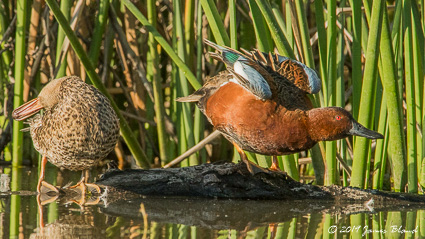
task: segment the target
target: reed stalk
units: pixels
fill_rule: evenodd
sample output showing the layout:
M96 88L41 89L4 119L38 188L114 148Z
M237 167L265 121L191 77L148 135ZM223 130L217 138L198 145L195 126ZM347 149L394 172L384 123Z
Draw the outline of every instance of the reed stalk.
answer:
M156 127L158 142L159 155L161 160L162 165L166 164L169 160L167 156L167 135L165 131L165 124L164 120L165 116L165 111L163 108L163 103L162 84L158 69L160 68L159 64L158 45L155 40L152 34L150 34L148 39L149 51L147 63L147 71L151 73L149 73L150 78L149 81L153 83L154 100L154 104L156 121L157 126ZM147 5L148 15L148 19L152 25L152 26L156 27L156 20L157 16L156 9L156 5L154 0L148 0Z
M424 124L423 120L424 116L422 108L424 103L423 101L424 97L424 73L423 69L425 65L424 60L425 51L424 48L424 34L423 29L420 22L420 15L417 4L416 2L412 2L412 13L411 17L412 35L412 43L413 65L414 90L415 98L415 103L414 107L415 113L415 125L418 131L416 134L416 144L415 146L417 154L416 156L417 160L417 168L418 180L421 185L425 185L424 177L420 176L423 174L422 162L425 158L424 151L422 147L424 143L421 134L424 128Z
M404 17L403 21L404 25L404 38L405 68L405 85L407 109L406 119L407 135L407 163L408 185L408 192L413 193L417 193L417 167L416 136L415 94L414 74L413 57L413 49L411 13L411 1L404 1L403 5L404 13L403 15Z
M99 8L97 16L96 14L95 25L92 40L90 46L89 54L88 55L94 66L96 66L101 51L102 41L102 37L104 34L107 25L107 21L108 13L110 2L109 0L102 0L100 1L99 2Z
M255 1L256 0L248 0L249 5L252 17L252 20L257 41L257 46L260 51L265 52L272 52L273 46L272 40L270 35L270 31L268 29L260 10Z
M351 49L352 55L352 75L351 82L353 87L352 100L352 113L354 118L357 119L361 93L362 71L362 64L361 60L362 56L361 46L362 32L362 22L361 24L362 18L361 1L357 0L350 0L350 4L352 11L352 25L353 31L352 29L353 40Z
M267 24L272 37L277 48L280 54L295 59L295 56L293 51L283 33L283 32L279 30L279 26L275 18L271 9L271 7L268 2L257 0L255 0L262 13L263 16Z
M14 88L13 107L16 108L23 104L23 88L24 80L26 45L26 22L28 9L27 8L27 0L17 0L17 20L16 24L15 47L15 56L14 79L15 81ZM23 121L13 121L13 131L12 142L13 146L12 155L12 166L19 166L22 164L23 148L23 134L20 132L23 127Z
M57 73L55 77L59 78L66 75L67 61L67 52L62 52L62 48L66 35L64 31L61 27L59 27L57 40L55 65ZM60 3L60 9L64 16L67 22L69 22L71 14L71 8L73 4L74 0L62 0ZM61 54L65 54L64 58ZM62 63L60 60L63 59Z
M236 15L237 17L236 10L236 0L230 0L229 3L230 22L229 28L230 30L230 47L234 49L238 49L237 36L237 22Z
M176 114L180 114L179 125L180 123L179 140L180 154L186 151L190 148L195 145L194 136L194 126L193 119L190 112L190 103L181 103L180 107L181 111ZM174 32L173 37L176 42L176 50L180 59L185 63L185 52L184 31L182 22L181 9L181 4L180 0L175 0L177 1L173 1L174 13ZM179 86L177 91L178 96L184 96L189 95L189 88L186 79L185 72L181 69L179 69L176 76L175 80L177 80ZM197 160L196 155L191 155L188 162L183 165L189 166L199 164Z
M220 16L213 0L200 0L201 3L204 11L209 23L212 32L217 44L223 46L229 46L230 44L230 40Z
M397 83L396 72L397 67L394 60L396 55L393 50L401 49L398 47L392 47L391 37L389 27L388 17L385 13L384 17L382 31L382 37L380 47L380 51L383 68L383 74L381 79L384 90L384 94L387 101L389 132L389 155L390 153L389 159L391 163L395 191L403 191L406 180L406 165L405 152L406 154L403 126L403 121L399 87ZM397 29L393 29L393 39L397 41Z
M365 68L364 72L362 90L362 96L360 103L358 122L368 128L372 128L373 124L372 118L371 116L374 111L375 105L375 97L376 81L378 70L378 64L379 52L378 50L381 37L381 33L383 13L384 1L374 1L373 3L372 10L368 43L367 47ZM350 185L353 186L363 188L367 185L365 180L368 169L366 168L370 145L370 140L363 137L356 137L355 142L354 154L351 181Z
M336 28L336 0L327 0L327 8L328 12L327 17L328 24L327 33L327 61L327 80L325 83L327 86L327 95L324 97L327 98L327 106L335 106L336 102L336 79L337 73L336 56L337 51L336 36L337 33ZM336 153L336 141L326 141L326 159L327 173L325 177L325 185L338 184L338 177Z

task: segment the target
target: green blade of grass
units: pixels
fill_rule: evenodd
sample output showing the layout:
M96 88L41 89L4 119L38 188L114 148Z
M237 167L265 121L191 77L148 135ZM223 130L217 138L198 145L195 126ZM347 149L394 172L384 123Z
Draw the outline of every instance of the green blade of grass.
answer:
M408 193L417 193L417 164L416 157L417 159L416 148L416 126L415 103L415 91L414 78L413 51L412 33L411 10L411 1L404 1L403 8L404 12L403 13L404 18L403 21L405 30L404 31L404 38L405 68L405 89L407 109L406 114L407 142L407 163L408 185Z
M98 13L96 17L94 30L89 52L89 57L94 65L96 65L97 60L99 57L100 51L101 49L102 37L105 31L108 14L109 5L110 1L108 0L101 0L99 4L99 9Z
M256 3L255 0L248 0L249 5L251 13L253 25L254 25L254 29L257 42L257 46L260 51L265 52L272 52L272 48L273 49L271 40L270 33L267 28L267 26L261 13L261 12Z
M23 102L23 87L24 79L25 63L26 41L25 35L26 33L27 5L27 0L17 0L17 21L16 25L15 46L15 61L14 76L15 80L14 89L13 105L15 109L20 106ZM12 166L20 166L22 163L23 150L22 146L23 138L23 134L20 132L23 127L23 121L13 121L13 131L12 142L13 146L12 155Z
M56 68L59 67L59 69L57 69L57 73L55 77L58 78L66 75L67 59L66 54L68 53L64 53L66 57L63 57L63 62L60 62L61 58L62 51L61 51L66 35L64 31L61 27L59 27L58 32L56 52L56 60L55 64ZM67 21L69 22L71 13L71 8L73 4L73 0L62 0L60 3L60 9L64 16Z
M278 24L274 16L270 6L268 2L263 1L259 0L256 0L256 2L261 11L264 18L267 24L275 44L279 52L285 56L295 59L295 55L283 33L280 29Z
M230 40L220 16L218 11L213 0L201 0L201 3L213 34L217 44L220 45L225 46L229 46L230 44Z
M356 120L358 117L358 112L361 93L362 77L362 64L361 60L362 56L361 43L362 35L362 22L361 1L357 0L350 0L350 3L352 10L353 39L352 46L352 80L353 91L352 96L352 110L353 116Z
M366 59L362 90L362 97L360 101L359 115L358 122L368 128L372 128L373 124L373 118L371 116L375 106L374 100L375 96L376 81L378 70L378 66L379 50L378 52L381 37L381 33L383 13L383 8L385 5L383 0L373 1L369 36L366 55ZM355 187L364 188L366 184L365 180L366 176L367 168L366 168L369 151L369 144L370 140L362 137L356 137L353 159L352 176L350 185Z

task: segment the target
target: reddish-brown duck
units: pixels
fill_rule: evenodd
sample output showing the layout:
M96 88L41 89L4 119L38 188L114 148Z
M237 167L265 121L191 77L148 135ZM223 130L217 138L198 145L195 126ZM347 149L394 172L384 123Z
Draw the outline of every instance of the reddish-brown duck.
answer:
M206 44L216 49L220 53L210 53L211 56L227 64L227 71L221 72L207 81L204 86L196 91L191 95L177 99L181 102L196 102L201 111L205 114L210 123L234 144L244 161L249 163L243 150L273 156L272 168L277 170L276 155L290 154L310 149L319 141L335 140L354 135L375 139L383 138L381 134L368 129L359 124L345 109L337 107L313 108L307 94L320 92L320 80L314 70L297 61L277 55L263 53L256 51L242 53L226 47L219 46L205 39Z

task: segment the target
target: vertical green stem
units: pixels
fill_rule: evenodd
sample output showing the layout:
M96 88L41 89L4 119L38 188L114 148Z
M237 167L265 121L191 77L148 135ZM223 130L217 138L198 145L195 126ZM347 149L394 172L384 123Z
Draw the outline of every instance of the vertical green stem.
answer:
M266 22L273 39L278 50L282 55L295 59L295 55L283 33L280 29L279 31L279 26L275 18L274 17L273 13L269 4L269 2L258 0L256 0L256 2L261 11Z
M66 72L67 63L67 59L65 56L63 62L58 62L62 59L61 58L62 51L61 51L64 40L66 36L64 30L60 27L59 26L58 31L56 58L55 66L58 67L60 63L60 67L57 72L56 77L57 78L64 76L65 76ZM71 8L73 4L73 0L62 0L60 4L60 9L64 16L67 22L69 22L70 18L70 14Z
M100 51L101 49L102 37L104 33L106 28L106 24L108 15L108 11L110 2L109 0L100 0L99 6L99 10L95 21L95 26L89 52L89 57L93 64L96 66L97 59L99 58Z
M155 114L157 126L158 144L159 151L160 157L162 164L166 164L168 162L167 151L167 141L165 129L163 102L162 90L161 83L161 78L158 70L159 68L158 45L154 38L155 37L150 33L148 41L149 48L148 63L148 70L152 73L149 75L153 78L149 81L153 82L154 100ZM148 19L152 25L152 26L156 27L156 19L157 17L155 0L148 0L147 4L148 14Z
M15 38L15 62L14 77L15 79L13 104L14 108L19 107L23 102L23 84L24 80L25 60L25 54L26 44L25 40L26 26L27 0L18 0L16 5L17 9L16 35ZM22 163L23 150L22 145L23 139L23 135L20 131L23 127L22 121L13 121L13 135L12 142L13 146L12 159L13 157L12 164L14 166L20 166Z
M236 0L229 0L229 4L230 22L230 47L234 49L238 49L237 38L237 28L236 9Z
M353 39L352 46L352 84L353 88L352 99L352 110L353 116L356 120L358 117L358 112L361 92L362 72L362 64L361 59L362 55L361 46L362 20L361 1L357 0L350 0L350 4L352 9Z
M369 36L367 48L365 68L362 89L362 97L360 101L359 116L358 121L367 128L372 128L373 124L373 117L370 117L374 111L375 104L374 100L375 96L376 81L378 69L378 61L379 45L381 37L382 19L383 14L384 0L373 1ZM355 143L351 183L350 185L356 187L364 188L367 169L366 167L369 150L369 140L363 137L357 137Z
M389 152L390 156L389 158L391 165L395 191L403 191L406 180L406 158L405 140L403 128L403 122L401 102L401 96L396 76L397 76L397 66L395 61L393 49L392 38L395 40L399 39L398 35L400 27L393 29L392 35L390 32L390 28L387 14L384 14L382 33L382 37L380 47L380 52L384 70L381 79L384 90L384 94L387 101L389 132L389 146L390 144ZM394 50L398 51L397 58L401 53L401 49L400 44L394 44ZM397 9L401 9L401 5L397 4Z
M327 98L327 106L334 106L336 102L336 73L337 75L336 56L337 47L336 40L336 36L337 32L336 27L336 0L328 0L327 3L328 12L327 19L328 23L327 34L327 73L328 74L326 83L327 87L327 95L324 96ZM336 141L326 141L326 156L327 174L325 177L325 185L330 185L338 183L338 176L336 154Z
M412 35L411 8L411 4L410 0L405 0L403 4L404 14L404 32L405 74L405 89L407 108L406 124L407 132L407 162L408 184L408 193L417 193L417 166L416 141L416 126L415 103L415 96L414 73L413 56Z

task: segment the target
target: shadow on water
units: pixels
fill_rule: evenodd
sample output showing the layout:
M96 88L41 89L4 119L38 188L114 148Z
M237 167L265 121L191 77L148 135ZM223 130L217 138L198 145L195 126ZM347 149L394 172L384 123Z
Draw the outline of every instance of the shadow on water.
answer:
M355 204L343 205L321 201L266 201L244 200L223 200L196 198L137 197L129 199L120 199L112 201L103 200L97 205L81 207L74 203L56 201L38 208L35 193L30 190L35 190L36 173L25 168L20 169L2 169L0 192L0 238L246 238L317 238L344 237L361 238L367 235L371 238L404 237L425 238L425 208L410 207L377 209L371 203L366 212L364 206ZM44 221L44 229L40 228ZM43 215L40 219L40 209Z

